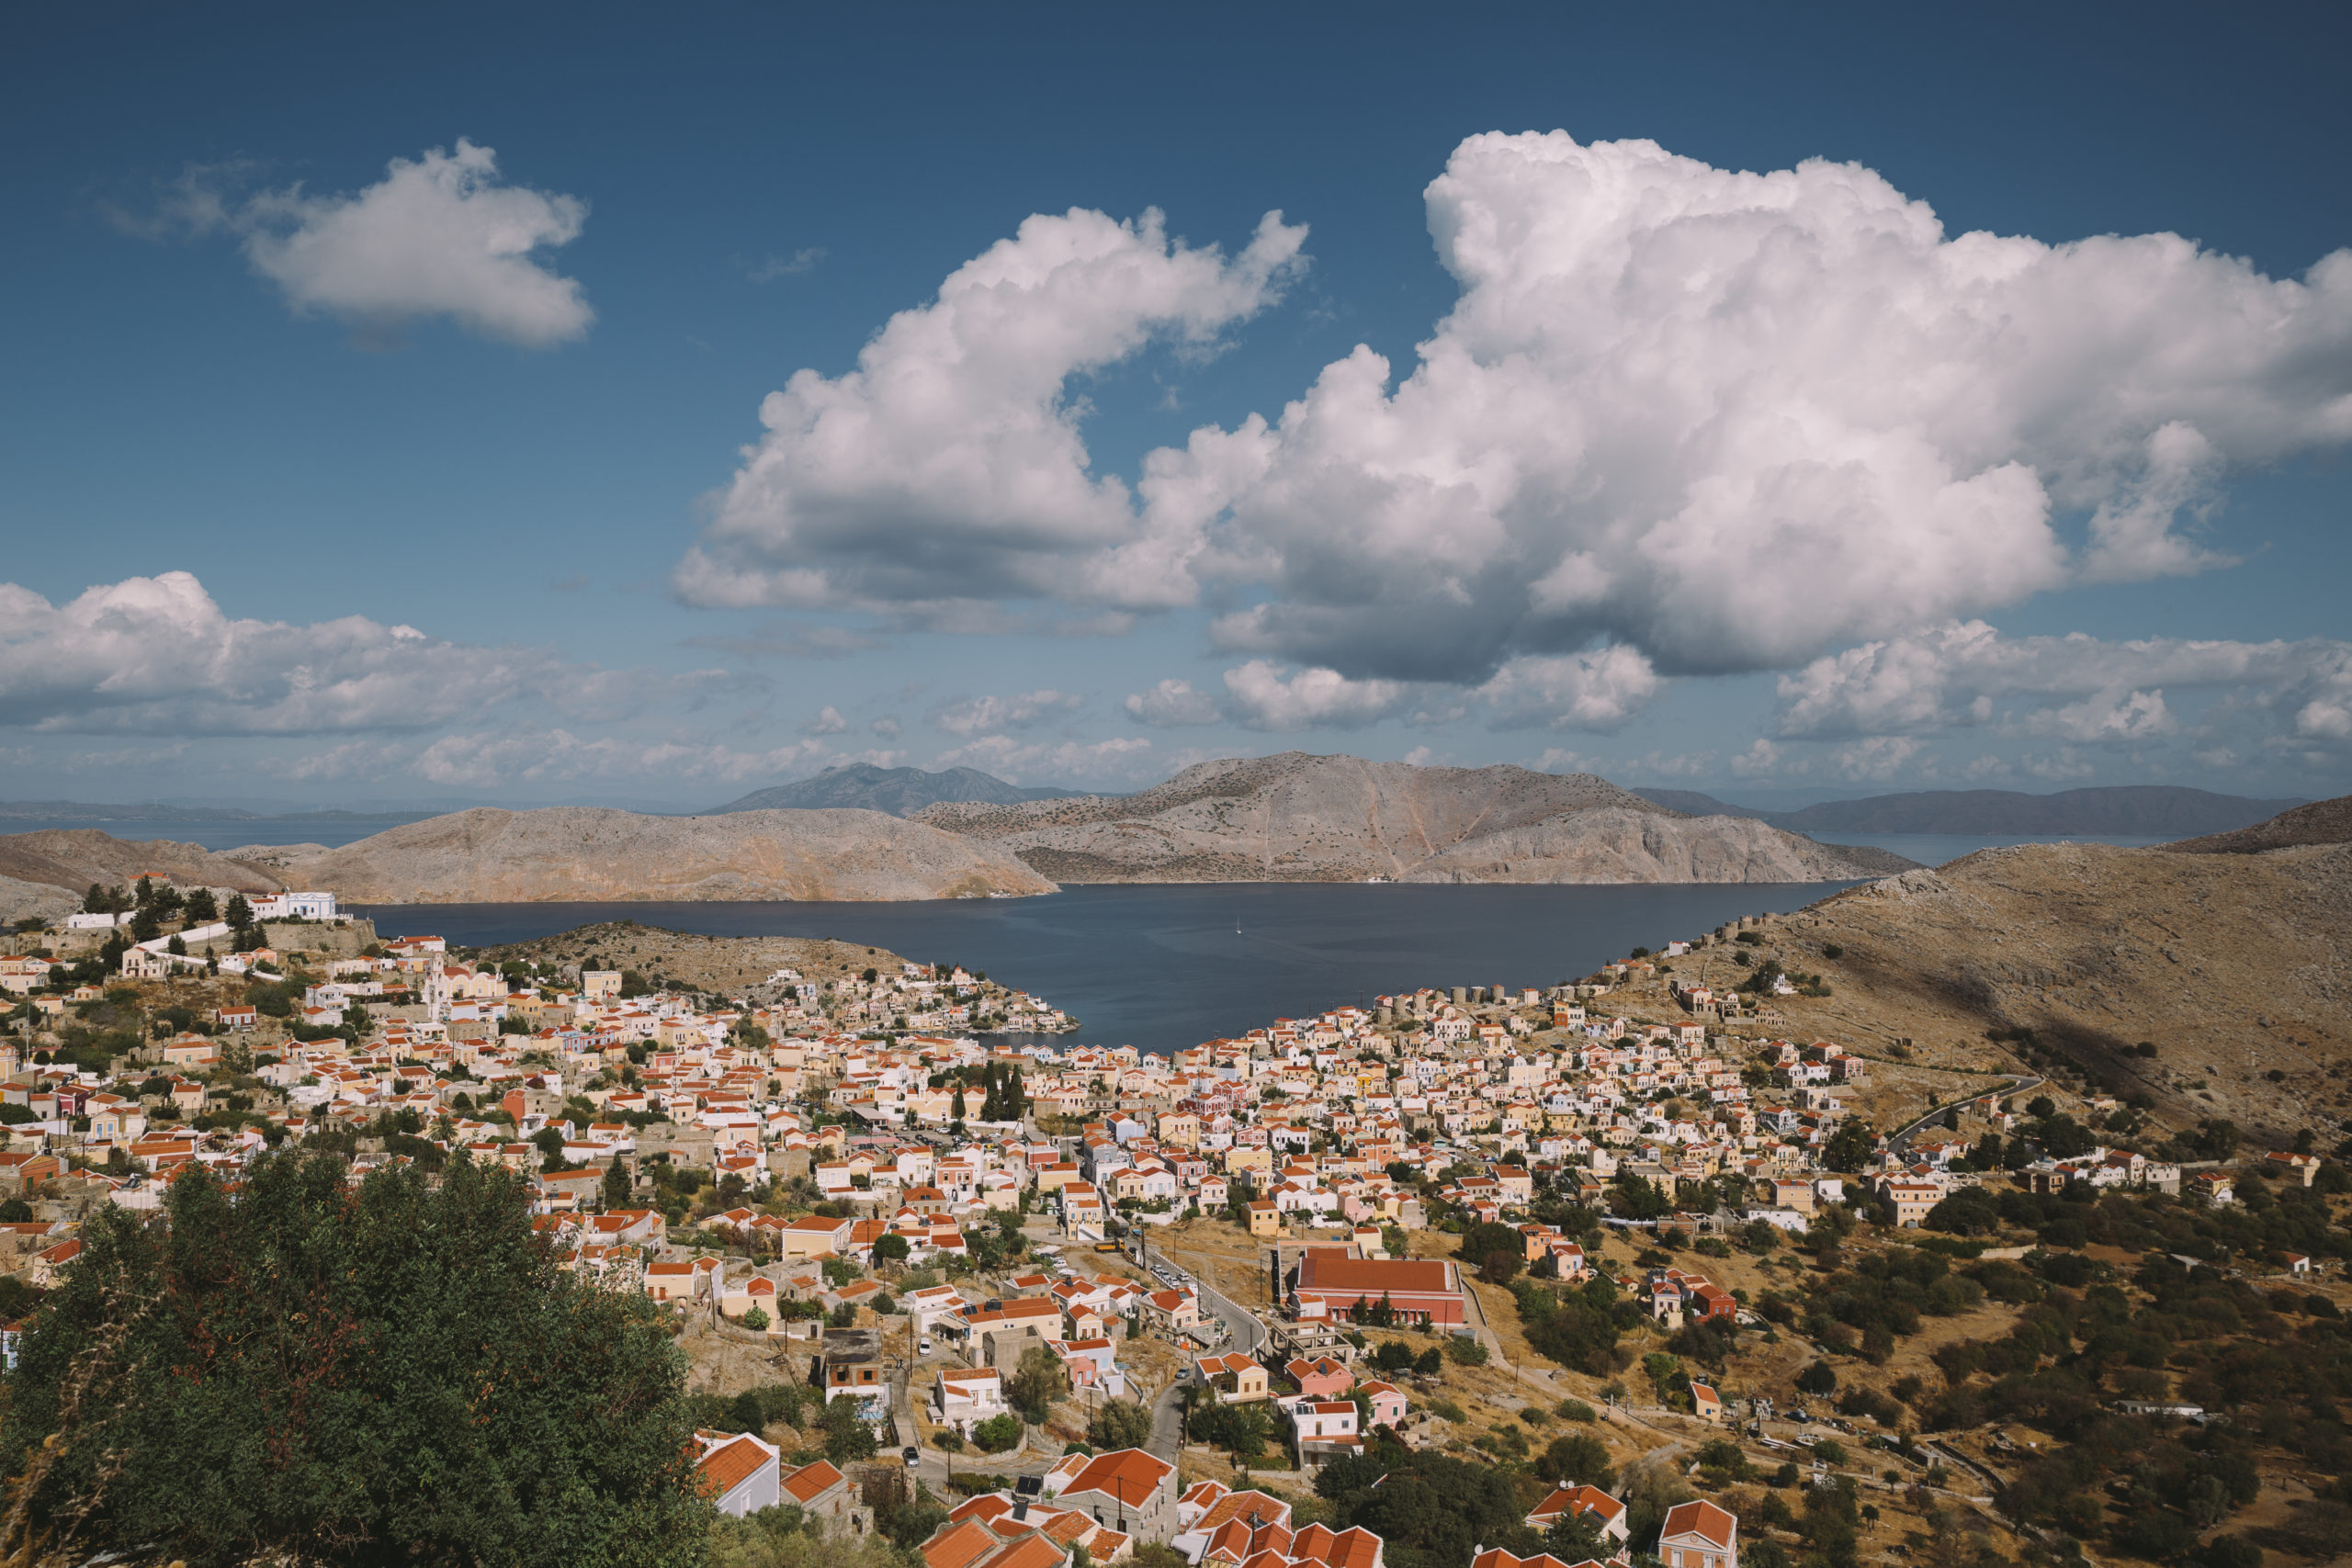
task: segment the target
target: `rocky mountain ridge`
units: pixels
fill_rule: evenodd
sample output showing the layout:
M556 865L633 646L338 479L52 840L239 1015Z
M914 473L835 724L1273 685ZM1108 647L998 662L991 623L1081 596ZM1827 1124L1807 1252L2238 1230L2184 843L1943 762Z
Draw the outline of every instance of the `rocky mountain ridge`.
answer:
M333 888L352 904L603 901L902 900L1035 894L1054 891L1053 884L994 847L876 812L855 810L748 811L700 818L668 818L593 807L556 807L520 812L481 808L401 826L333 850L315 845L252 847L233 852L293 885Z
M1002 847L1057 882L1323 881L1519 882L1554 883L1829 881L1880 874L1912 863L1882 852L1823 845L1746 818L1687 818L1590 774L1549 775L1506 764L1480 769L1442 768L1290 752L1271 757L1205 761L1131 797L1084 796L1017 805L938 805L916 814L915 820Z
M941 802L977 802L1008 804L1068 796L1078 792L1057 788L1018 786L978 770L960 766L935 773L910 767L887 768L862 762L829 768L807 779L755 791L704 814L713 815L759 809L852 808L876 810L903 818Z
M2092 786L2041 795L2003 790L1945 790L1909 792L1819 803L1792 810L1770 810L1733 805L1694 791L1645 788L1635 792L1649 801L1693 816L1725 815L1753 818L1792 831L1955 834L2077 834L2128 835L2210 834L2246 827L2301 804L2295 800L2244 797L2172 785Z

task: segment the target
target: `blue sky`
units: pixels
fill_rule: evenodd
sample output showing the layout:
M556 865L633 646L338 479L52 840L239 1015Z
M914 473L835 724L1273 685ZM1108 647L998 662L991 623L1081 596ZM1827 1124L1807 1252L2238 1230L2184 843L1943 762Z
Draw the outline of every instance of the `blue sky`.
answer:
M709 803L848 759L978 766L1023 782L1129 790L1201 758L1296 748L1476 764L1505 761L1753 797L1920 787L2175 782L2267 795L2341 794L2352 751L2351 546L2352 266L2351 109L2327 73L2347 39L2323 8L1691 9L1655 19L1603 9L1600 7L702 7L687 21L600 6L321 20L310 8L79 8L35 19L0 68L12 141L0 386L0 798Z

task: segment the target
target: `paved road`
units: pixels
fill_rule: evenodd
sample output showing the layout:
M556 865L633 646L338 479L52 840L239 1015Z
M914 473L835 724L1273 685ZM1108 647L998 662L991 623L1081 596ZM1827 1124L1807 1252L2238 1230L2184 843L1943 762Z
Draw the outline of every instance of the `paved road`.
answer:
M1917 1133L1930 1123L1943 1117L1953 1107L1947 1105L1931 1111L1890 1136L1887 1141L1889 1148L1900 1152L1907 1152L1907 1145ZM2047 1080L2039 1077L2015 1077L2008 1079L2007 1088L1993 1092L2002 1099L2025 1093L2044 1084ZM1983 1098L1982 1093L1970 1095L1969 1100Z

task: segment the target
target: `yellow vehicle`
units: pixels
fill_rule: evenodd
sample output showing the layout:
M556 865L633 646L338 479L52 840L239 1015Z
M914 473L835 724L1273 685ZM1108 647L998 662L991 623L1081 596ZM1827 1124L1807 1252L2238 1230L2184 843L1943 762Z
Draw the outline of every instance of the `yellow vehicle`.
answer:
M1119 1243L1104 1241L1095 1244L1093 1249L1099 1253L1118 1253L1124 1250Z

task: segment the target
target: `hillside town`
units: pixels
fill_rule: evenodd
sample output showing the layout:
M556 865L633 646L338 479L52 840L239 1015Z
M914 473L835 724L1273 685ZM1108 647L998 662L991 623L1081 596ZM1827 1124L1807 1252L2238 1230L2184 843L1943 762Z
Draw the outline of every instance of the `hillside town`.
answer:
M610 967L465 953L430 934L382 940L317 890L248 904L156 880L92 896L62 928L20 931L0 975L15 1003L0 1060L0 1179L19 1318L75 1264L80 1225L96 1205L158 1211L174 1180L199 1167L231 1183L258 1155L291 1145L339 1151L356 1183L377 1169L495 1165L529 1182L535 1230L568 1271L674 1314L684 1343L745 1348L854 1416L862 1435L822 1453L764 1424L700 1434L705 1494L729 1516L784 1506L852 1534L880 1527L871 1456L899 1452L916 1484L954 1503L917 1547L929 1568L1083 1568L1155 1549L1241 1568L1384 1568L1382 1535L1296 1517L1301 1500L1251 1483L1251 1465L1303 1482L1381 1448L1467 1450L1442 1373L1510 1352L1491 1287L1542 1281L1547 1303L1592 1284L1685 1358L1738 1332L1830 1336L1792 1299L1713 1261L1872 1233L1916 1233L2001 1192L2152 1191L2220 1209L2236 1201L2233 1165L2165 1157L2155 1138L2097 1135L2012 1076L1874 1129L1854 1108L1892 1061L1777 1032L1773 1002L1806 983L1747 961L1760 927L1746 921L1565 984L1417 988L1155 1056L1129 1047L1053 1043L1066 1014L977 975L890 957L830 978L782 969L740 998ZM1510 1550L1485 1541L1471 1568L1575 1568L1582 1562L1738 1568L1742 1517L1703 1496L1628 1490L1593 1464L1553 1466ZM1707 1371L1653 1374L1659 1404L1645 1416L1613 1382L1606 1426L1749 1436L1796 1455L1827 1433ZM1905 1482L1929 1506L1965 1457L1910 1450ZM1592 1406L1513 1368L1503 1412ZM2267 1176L2309 1189L2323 1165L2307 1148L2267 1154ZM2093 1093L2069 1098L2088 1120L2128 1130L2128 1108ZM1712 953L1744 987L1685 983Z

